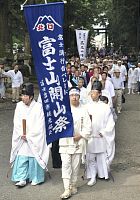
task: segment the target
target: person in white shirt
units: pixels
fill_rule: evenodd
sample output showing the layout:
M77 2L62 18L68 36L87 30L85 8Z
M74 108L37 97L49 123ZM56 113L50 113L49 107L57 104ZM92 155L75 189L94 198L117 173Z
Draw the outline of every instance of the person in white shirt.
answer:
M18 102L19 102L19 100L20 88L23 83L23 78L22 73L19 71L18 64L16 63L13 64L14 69L12 70L7 71L9 72L3 72L4 75L10 77L12 82L12 101L13 103Z
M116 109L119 115L121 113L122 107L122 98L124 87L124 82L121 76L120 75L120 70L118 69L117 68L114 72L114 76L112 78L112 82L114 86L115 94L115 102L114 100L116 108Z
M81 104L85 105L88 101L88 93L87 88L83 87L84 83L84 78L83 77L79 77L78 83L78 87L80 90L80 100L79 100Z
M73 137L66 138L62 138L59 140L59 144L60 148L59 149L59 153L61 154L62 166L62 176L64 187L64 193L59 197L62 199L68 199L72 194L76 194L77 192L77 183L78 173L80 166L81 161L81 157L84 152L85 155L86 145L86 141L90 135L91 127L91 121L85 106L82 106L79 102L80 96L80 92L79 88L73 87L72 87L69 92L71 109L72 115L73 116L74 128Z
M116 151L114 150L116 149L112 148L112 144L114 144L115 133L114 130L115 122L114 122L112 113L110 107L106 104L99 100L101 93L102 85L100 81L95 81L92 86L91 93L92 102L90 102L87 106L88 112L91 117L92 125L91 137L88 141L87 149L87 153L86 157L87 165L86 170L87 168L87 178L90 179L87 184L88 186L92 186L96 183L96 179L97 173L99 178L103 178L107 179L109 178L109 174L110 166L112 160L112 156L111 157L111 161L108 155L115 155L109 151Z
M124 88L126 83L127 77L127 71L125 65L122 65L122 61L120 59L119 61L118 59L117 64L114 68L114 70L115 70L119 69L120 71L120 75L124 83Z

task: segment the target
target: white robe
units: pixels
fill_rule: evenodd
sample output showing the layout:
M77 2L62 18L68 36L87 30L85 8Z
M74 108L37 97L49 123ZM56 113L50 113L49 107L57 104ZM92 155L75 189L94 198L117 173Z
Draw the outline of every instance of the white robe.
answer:
M96 102L93 101L87 105L88 112L92 119L92 128L91 137L88 141L87 150L88 153L94 153L94 154L98 153L102 153L107 152L108 156L108 162L111 163L113 159L115 151L115 128L115 124L111 110L108 105L100 101ZM102 137L100 137L99 133L100 133L104 136Z
M112 99L110 95L110 92L108 90L104 89L101 91L102 95L102 96L106 96L108 99L108 105L111 107L113 107Z
M71 110L73 118L74 124L74 136L75 134L79 134L83 137L78 141L80 142L75 142L73 138L74 137L65 138L61 138L59 141L59 147L60 145L59 153L66 153L70 154L79 153L85 153L86 145L86 140L89 138L91 130L91 121L86 108L84 106L80 105L77 107L71 106Z
M80 87L80 103L84 105L87 104L88 100L88 93L87 88L82 87L81 89Z
M130 68L128 72L128 88L130 88L135 89L133 88L132 88L132 84L136 84L137 82L137 71L134 69Z
M110 94L111 97L114 97L115 95L114 87L111 81L110 80L106 80L105 83L105 90L107 90Z
M12 146L10 159L10 163L12 163L15 159L17 155L29 156L30 157L35 157L35 158L39 164L43 169L47 168L47 165L49 157L49 148L46 143L46 131L45 126L44 113L42 107L42 105L34 100L33 100L30 105L31 106L26 106L22 101L18 103L17 102L17 106L15 110L14 121L14 125L12 141ZM20 138L23 134L22 119L26 119L26 134L27 142Z

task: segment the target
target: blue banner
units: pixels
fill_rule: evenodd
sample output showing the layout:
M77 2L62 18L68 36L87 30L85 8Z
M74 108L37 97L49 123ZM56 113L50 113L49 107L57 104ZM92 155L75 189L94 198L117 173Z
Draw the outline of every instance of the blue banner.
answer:
M48 144L60 138L73 136L73 120L70 107L68 91L67 75L66 71L64 50L63 31L63 23L64 7L64 3L54 3L24 6L24 13L30 37L32 51L36 73L40 90L41 97L45 116L46 130L46 138Z

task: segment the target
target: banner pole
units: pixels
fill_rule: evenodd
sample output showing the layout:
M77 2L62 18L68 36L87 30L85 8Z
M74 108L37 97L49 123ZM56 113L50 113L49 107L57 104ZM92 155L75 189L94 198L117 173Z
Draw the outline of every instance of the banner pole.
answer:
M22 4L21 5L21 10L23 10L23 6L27 3L28 0L24 0L26 1Z

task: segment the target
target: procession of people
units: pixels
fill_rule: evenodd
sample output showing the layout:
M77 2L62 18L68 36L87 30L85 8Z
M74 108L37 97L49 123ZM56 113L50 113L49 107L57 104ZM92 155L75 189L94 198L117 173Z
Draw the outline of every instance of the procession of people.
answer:
M78 57L71 57L67 62L66 67L68 83L70 104L73 120L73 137L66 138L62 138L54 142L50 145L47 145L46 138L45 119L40 94L37 103L34 97L34 87L32 83L24 83L23 80L22 74L18 69L18 63L13 64L14 69L7 72L4 71L4 63L0 61L0 92L3 102L6 98L3 78L7 76L11 77L12 85L12 102L17 103L14 116L14 123L10 161L12 168L12 174L11 179L14 183L16 187L20 188L26 186L29 181L33 187L45 181L45 172L48 168L49 155L50 149L52 154L52 168L62 168L62 176L64 191L60 196L61 199L67 199L78 192L77 185L78 174L81 163L85 163L85 176L89 187L93 186L97 183L98 178L108 180L110 179L111 165L115 155L115 124L119 116L123 110L123 104L126 93L134 95L140 95L140 62L137 66L131 65L128 70L124 64L124 60L119 58L118 60L109 58L91 58L81 63Z

